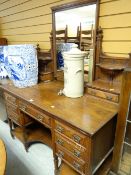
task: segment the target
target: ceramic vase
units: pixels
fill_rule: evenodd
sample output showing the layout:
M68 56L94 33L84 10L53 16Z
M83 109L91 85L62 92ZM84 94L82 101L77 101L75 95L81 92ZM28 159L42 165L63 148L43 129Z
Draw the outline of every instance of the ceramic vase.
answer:
M4 46L4 60L6 69L8 73L9 78L11 79L16 87L22 88L30 86L37 84L38 78L38 64L36 47L33 45L29 44L25 44L23 45L14 45Z

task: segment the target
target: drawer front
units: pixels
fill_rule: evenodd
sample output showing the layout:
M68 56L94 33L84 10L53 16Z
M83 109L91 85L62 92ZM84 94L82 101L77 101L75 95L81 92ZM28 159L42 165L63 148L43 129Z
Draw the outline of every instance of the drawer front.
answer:
M6 103L6 107L8 115L8 116L12 116L10 118L14 120L14 122L18 122L16 123L20 125L25 125L31 123L32 119L31 121L31 118L27 117L29 116L24 115L21 113L20 112L18 107L8 103Z
M19 104L19 106L20 110L21 110L25 113L37 120L43 124L47 125L49 128L51 125L51 121L50 117L41 112L29 105L24 103L25 102L20 101Z
M56 155L62 159L62 160L66 162L76 170L82 174L85 174L85 162L79 160L75 158L68 153L66 151L59 147L56 147Z
M89 94L99 97L106 99L110 101L112 101L118 103L119 101L119 96L114 94L110 94L110 93L98 90L90 88L88 88L88 94Z
M16 111L11 109L12 108L7 108L8 117L13 120L16 124L24 126L25 125L29 124L33 122L32 119L25 115L21 113L17 112Z
M59 147L59 145L64 148L68 150L69 152L70 150L70 152L74 157L79 158L83 160L87 159L86 158L85 154L86 150L85 148L80 145L74 143L69 140L68 140L64 138L58 134L56 132L55 137L55 141L56 145L58 145Z
M6 103L6 107L7 111L9 110L10 111L17 114L18 112L18 107L10 104L8 103Z
M86 136L67 126L64 126L66 125L59 123L61 122L55 121L55 129L57 132L62 134L66 136L67 137L68 137L73 141L76 143L80 144L81 145L86 146Z
M15 121L13 122L19 125L23 124L21 122L20 116L18 114L11 112L13 111L8 111L8 116L11 120Z
M5 100L8 102L14 104L12 105L17 105L17 99L13 96L5 92L4 91Z

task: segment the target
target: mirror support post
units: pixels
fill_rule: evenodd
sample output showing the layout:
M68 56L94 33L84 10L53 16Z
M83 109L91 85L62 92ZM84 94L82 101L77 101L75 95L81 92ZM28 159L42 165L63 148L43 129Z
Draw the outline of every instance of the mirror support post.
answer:
M55 80L57 77L57 70L56 55L56 40L55 36L56 38L55 30L56 32L55 18L55 12L56 11L52 10L52 39L51 50L53 58L53 60L52 58L53 62L54 76Z

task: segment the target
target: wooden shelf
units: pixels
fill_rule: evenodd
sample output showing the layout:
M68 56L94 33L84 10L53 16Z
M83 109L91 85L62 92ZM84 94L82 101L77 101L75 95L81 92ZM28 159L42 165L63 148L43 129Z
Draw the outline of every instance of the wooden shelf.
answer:
M107 63L109 64L105 63L101 63L99 64L95 64L98 66L103 69L113 71L120 71L125 70L123 69L127 66L121 64L117 64Z
M42 63L47 63L53 60L52 59L51 57L45 57L39 56L38 60L44 62Z
M95 89L101 90L106 92L110 92L116 94L120 94L120 84L115 82L111 83L108 81L106 81L99 79L97 80L96 80L91 83L87 83L87 85L85 86L91 87Z
M26 143L31 144L29 143L34 143L41 142L49 146L50 147L52 147L52 140L51 133L50 129L47 128L38 123L35 123L31 125L26 128L27 136L27 141ZM19 127L16 127L13 131L13 133L17 138L21 140L22 143L25 143L24 140L24 132L23 128Z
M78 173L65 163L63 161L62 163L59 170L59 174L57 175L68 175L66 174L73 175L79 175L79 173Z

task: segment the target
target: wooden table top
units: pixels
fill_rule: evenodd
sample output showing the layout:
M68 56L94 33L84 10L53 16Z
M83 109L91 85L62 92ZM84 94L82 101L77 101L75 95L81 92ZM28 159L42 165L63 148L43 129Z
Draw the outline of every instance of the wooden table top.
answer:
M93 135L118 113L118 105L99 98L86 95L82 97L78 98L70 98L63 95L64 96L59 96L58 93L60 89L63 89L63 83L58 81L51 81L53 82L45 83L41 83L31 87L25 88L17 88L10 84L6 85L0 85L0 88L4 89L5 91L9 92L18 97L29 102L30 103L47 112L56 118L65 121L63 122L67 122L73 126L74 126L91 136Z
M5 146L2 140L0 138L0 175L4 175L5 174L6 160L6 153Z

